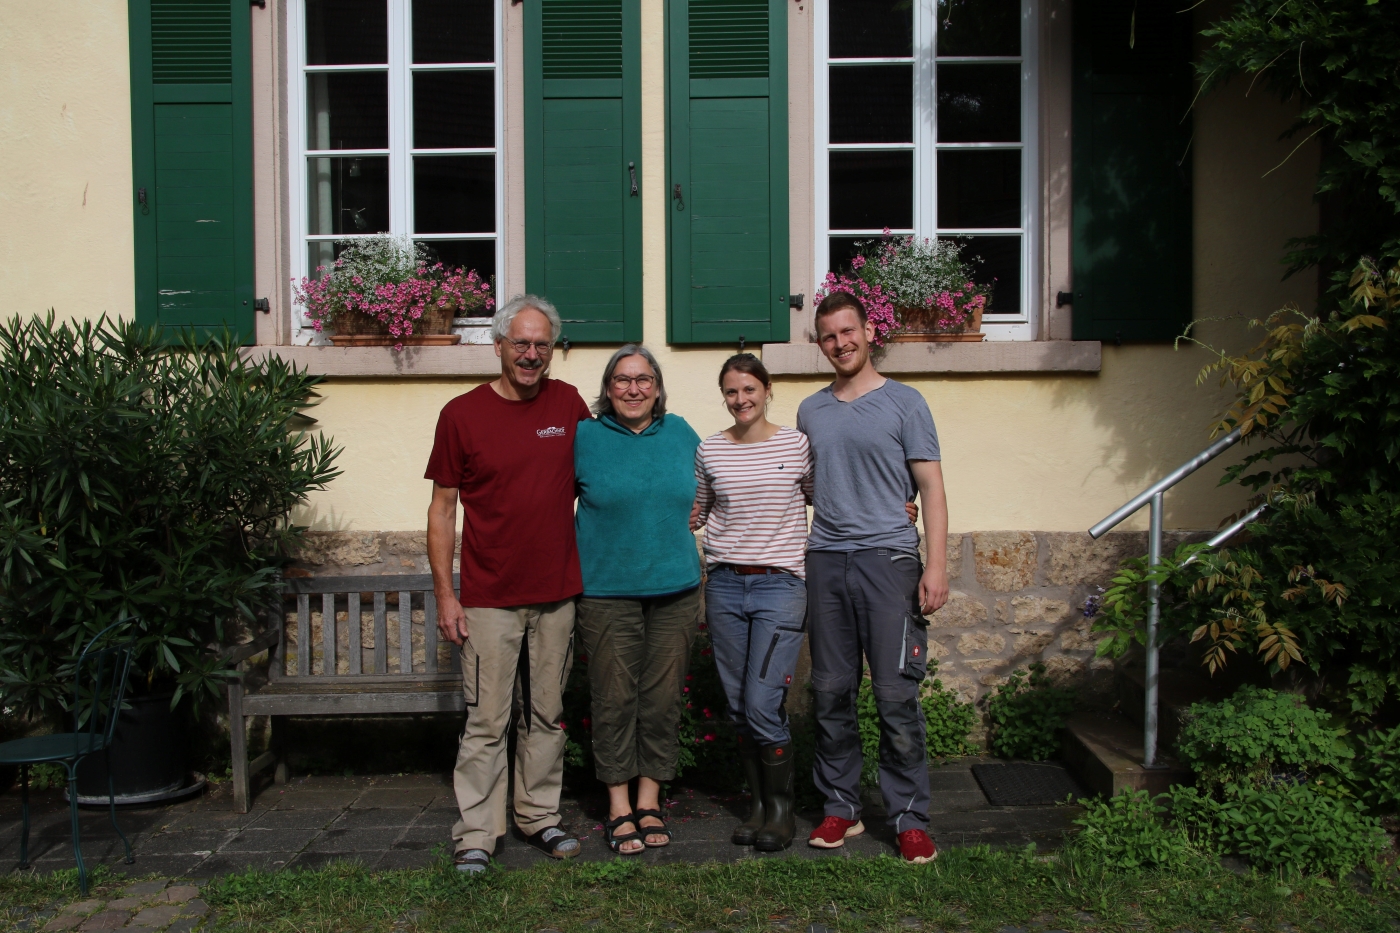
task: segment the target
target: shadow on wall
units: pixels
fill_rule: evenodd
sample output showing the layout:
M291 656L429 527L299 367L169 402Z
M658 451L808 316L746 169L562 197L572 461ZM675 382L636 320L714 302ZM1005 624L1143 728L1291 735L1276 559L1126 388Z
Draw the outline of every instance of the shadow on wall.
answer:
M1256 90L1246 99L1247 83L1236 79L1197 101L1194 111L1193 172L1194 249L1192 302L1196 323L1191 335L1204 344L1235 354L1257 345L1264 333L1248 325L1291 303L1308 311L1316 298L1316 274L1310 271L1285 279L1281 259L1287 239L1316 231L1319 216L1312 195L1317 166L1317 147L1305 146L1285 162L1296 142L1280 136L1291 124L1295 110ZM1104 344L1102 380L1116 387L1112 396L1093 392L1084 380L1058 380L1054 388L1057 405L1091 406L1108 454L1089 481L1121 485L1129 497L1208 445L1211 426L1234 397L1214 373L1198 386L1197 373L1215 357L1200 346L1182 340L1174 351L1161 344ZM1217 489L1223 467L1244 457L1243 445L1188 479L1165 498L1167 527L1209 529L1245 503L1246 493L1237 487ZM1225 12L1226 5L1216 2L1198 12L1198 29ZM1145 514L1131 527L1145 527Z

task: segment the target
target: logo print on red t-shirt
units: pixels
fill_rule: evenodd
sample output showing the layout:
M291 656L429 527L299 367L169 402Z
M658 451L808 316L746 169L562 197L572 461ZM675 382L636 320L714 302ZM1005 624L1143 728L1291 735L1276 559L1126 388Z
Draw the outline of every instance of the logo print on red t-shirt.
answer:
M536 430L537 436L542 438L559 437L566 436L568 430L564 427L547 427Z

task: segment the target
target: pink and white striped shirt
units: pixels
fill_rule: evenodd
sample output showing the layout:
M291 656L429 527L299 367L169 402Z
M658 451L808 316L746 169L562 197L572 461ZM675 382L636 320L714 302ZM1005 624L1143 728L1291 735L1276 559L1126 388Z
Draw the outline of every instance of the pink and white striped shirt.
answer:
M804 578L807 531L806 505L812 491L812 460L807 436L793 428L781 427L773 437L760 443L737 444L720 432L705 439L696 451L695 469L701 523L706 525L703 547L707 565L732 564L777 567Z

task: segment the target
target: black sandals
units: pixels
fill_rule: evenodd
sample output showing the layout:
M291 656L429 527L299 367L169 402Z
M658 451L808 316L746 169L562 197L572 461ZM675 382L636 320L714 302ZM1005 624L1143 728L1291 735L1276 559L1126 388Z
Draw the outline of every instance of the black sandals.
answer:
M571 858L579 854L580 842L576 836L559 826L550 826L526 837L528 843L552 858L561 859Z
M634 855L640 853L644 849L626 850L621 849L622 843L642 839L641 832L616 833L617 828L626 823L631 822L635 823L637 816L630 813L604 823L607 846L614 852L623 855Z
M672 832L665 824L665 815L662 811L653 809L637 809L630 815L637 820L636 825L646 847L658 848L669 845L672 839ZM640 820L645 817L652 817L661 821L662 826L642 826ZM667 838L665 843L649 843L644 838L651 835L663 835Z

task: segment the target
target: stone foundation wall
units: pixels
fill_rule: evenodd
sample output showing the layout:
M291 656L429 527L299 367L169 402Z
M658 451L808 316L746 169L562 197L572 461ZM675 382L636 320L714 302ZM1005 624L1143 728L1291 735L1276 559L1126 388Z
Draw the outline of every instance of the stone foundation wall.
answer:
M968 702L978 703L1015 670L1042 661L1055 681L1080 687L1088 704L1106 702L1112 687L1113 661L1093 657L1096 640L1082 611L1086 598L1108 583L1122 558L1146 554L1147 540L1144 532L1112 532L1096 542L1085 533L1001 531L950 535L948 539L950 602L930 618L930 656L939 663L939 678ZM424 532L311 532L307 536L298 571L320 575L429 573ZM1173 532L1163 546L1169 551L1182 541L1202 539L1202 533ZM798 678L805 682L809 668L805 651ZM792 696L790 708L805 708L805 696Z

